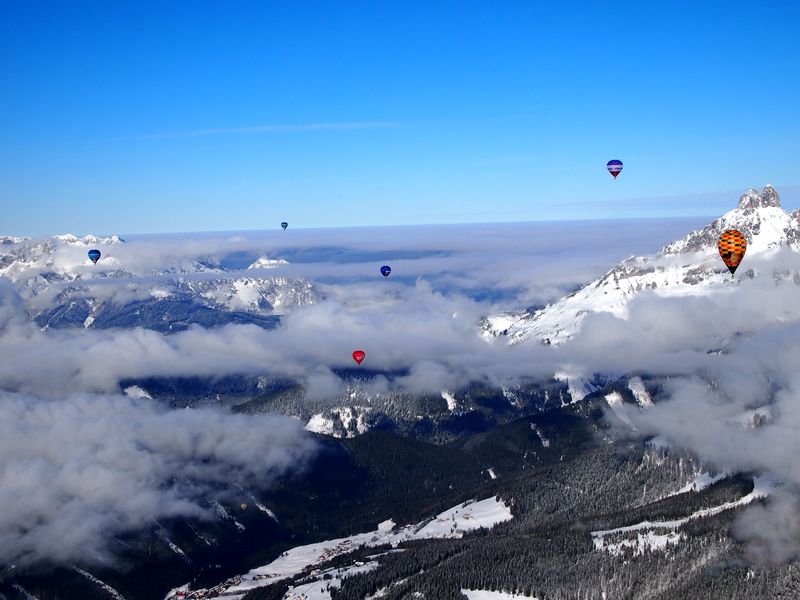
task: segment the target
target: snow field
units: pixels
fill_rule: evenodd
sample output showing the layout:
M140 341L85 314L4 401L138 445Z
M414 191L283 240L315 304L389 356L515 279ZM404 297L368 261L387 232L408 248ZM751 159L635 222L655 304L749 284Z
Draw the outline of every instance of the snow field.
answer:
M232 594L243 594L250 590L267 586L281 579L297 576L310 567L321 564L363 546L377 546L387 544L394 546L410 540L437 538L461 538L465 533L484 527L491 527L512 518L510 508L495 496L479 501L466 501L441 513L431 520L398 528L392 520L384 521L373 531L292 548L267 565L253 569L246 574L234 578L210 590L205 590L204 598L223 598L229 600ZM328 585L338 586L344 577L376 567L378 563L372 561L365 564L357 564L347 568L343 573L336 575L337 583L333 584L334 577L328 580L321 579L326 572L334 575L333 571L313 573L314 583L303 584L294 589L295 595L286 598L313 600L327 600L330 594L319 589Z
M466 596L468 600L537 600L535 597L525 596L503 592L483 590L472 590L462 589L461 592Z
M682 539L683 535L676 531L681 526L693 520L716 515L728 510L747 505L758 499L766 497L774 484L770 479L758 477L755 481L755 485L753 491L737 500L724 503L718 506L706 509L702 509L684 518L665 521L645 521L632 525L608 530L594 531L591 535L595 549L617 554L627 548L634 548L635 553L639 554L648 549L666 550L669 545L676 544ZM608 542L606 538L613 535L634 533L636 537L613 542ZM701 483L707 480L701 478Z

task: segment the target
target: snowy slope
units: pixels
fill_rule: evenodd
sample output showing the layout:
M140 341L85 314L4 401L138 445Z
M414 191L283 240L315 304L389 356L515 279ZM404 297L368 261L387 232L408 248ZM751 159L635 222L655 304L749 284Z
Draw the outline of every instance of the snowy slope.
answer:
M327 569L318 573L309 581L305 581L289 587L283 600L331 600L331 589L340 587L342 580L350 576L368 572L377 568L379 563L372 561L363 564L356 564L340 569ZM226 600L232 597L225 596Z
M729 474L725 472L713 475L705 471L702 471L696 475L694 479L678 490L667 495L666 497L668 497L694 491L695 493L705 489L728 476Z
M72 570L81 575L95 584L109 596L115 600L125 600L123 596L115 589L90 573L73 565Z
M639 376L631 377L628 383L628 388L632 393L638 404L643 408L647 408L653 405L652 399L643 381Z
M469 600L536 600L535 597L526 596L502 592L483 590L474 590L462 589L461 592Z
M484 527L490 528L513 517L509 507L497 498L493 497L478 501L468 501L448 509L430 520L414 525L408 525L398 528L393 521L389 520L379 524L376 530L369 532L292 548L267 565L253 569L245 575L234 577L219 585L205 590L196 590L192 593L205 598L228 598L232 595L267 586L281 579L298 576L312 566L320 565L336 557L354 550L360 546L377 546L385 544L397 545L406 541L434 538L460 538L467 532ZM314 591L314 595L307 598L328 598L321 592ZM315 582L319 583L322 573L313 573ZM355 565L363 569L350 572L362 572L367 565ZM307 590L319 589L312 585Z
M648 549L665 549L670 545L678 543L683 537L678 529L691 521L716 515L726 511L747 505L759 499L767 497L776 484L770 478L756 478L754 489L748 494L737 500L727 502L715 507L699 510L684 518L665 521L646 521L631 525L608 530L596 531L590 533L596 549L614 553L619 553L626 548L633 548L635 552L641 553ZM616 541L608 541L610 536Z
M325 413L314 413L303 428L307 431L337 437L346 437L350 438L364 433L370 429L367 419L373 408L368 406L352 405L332 408Z
M628 415L626 405L622 396L619 392L614 391L606 395L605 399L608 405L619 419L632 430L636 430L635 426Z
M764 264L757 259L767 257L779 247L800 251L800 210L788 214L781 206L777 192L769 184L760 193L752 189L741 196L738 206L704 228L665 246L657 255L628 258L600 278L586 285L576 292L542 309L524 313L495 315L487 318L482 325L485 334L490 337L506 336L511 344L533 339L555 344L564 342L576 334L588 313L609 312L624 319L629 301L641 292L649 291L663 296L708 294L729 291L731 287L731 277L719 257L716 244L721 233L728 229L739 229L749 241L744 261L737 272L737 278L750 278L763 275L800 283L800 273L772 272L759 273L747 264Z

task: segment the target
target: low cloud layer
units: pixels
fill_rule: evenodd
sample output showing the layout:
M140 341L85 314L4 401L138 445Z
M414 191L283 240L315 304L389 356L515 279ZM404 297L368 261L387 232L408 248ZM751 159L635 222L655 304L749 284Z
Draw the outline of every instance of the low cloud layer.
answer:
M769 506L750 508L738 518L733 529L734 534L748 542L748 556L756 561L779 562L794 558L800 551L800 522L797 511L800 500L800 468L796 459L800 452L800 440L797 435L800 424L800 376L796 372L800 359L800 327L795 324L783 330L773 329L736 343L730 354L713 364L708 364L703 377L689 376L676 378L670 385L670 399L645 412L630 416L643 433L664 435L673 443L692 450L710 468L720 471L752 473L773 480Z
M209 518L201 503L216 485L266 486L284 472L300 470L315 450L315 442L306 436L295 419L276 416L247 417L206 409L176 411L159 408L155 402L119 396L79 394L51 401L0 392L0 519L0 563L21 564L43 560L62 562L107 562L113 559L109 544L113 537L171 517Z
M230 270L243 269L259 257L284 258L291 264L275 269L242 272L251 275L304 277L323 285L366 283L380 279L378 268L388 262L394 270L388 282L412 283L418 278L426 278L437 291L461 293L487 303L502 303L507 307L550 302L578 285L598 276L628 255L652 252L694 227L704 224L704 219L687 219L403 227L303 230L291 225L288 232L275 231L228 234L127 236L124 244L98 245L104 256L96 266L86 260L86 245L58 246L51 264L29 271L33 276L54 267L82 274L84 285L92 285L92 294L106 296L125 290L128 284L140 282L145 289L157 282L150 274L166 267L186 265L198 259L221 265ZM97 276L119 268L144 277L122 282ZM181 278L215 278L219 274L178 272ZM51 288L56 291L63 286L51 280Z

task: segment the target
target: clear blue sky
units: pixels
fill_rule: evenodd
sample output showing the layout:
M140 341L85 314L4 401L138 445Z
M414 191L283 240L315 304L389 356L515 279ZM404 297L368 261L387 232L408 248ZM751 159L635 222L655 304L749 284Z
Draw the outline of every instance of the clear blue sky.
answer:
M774 183L790 209L800 204L800 9L795 2L374 2L108 2L5 0L0 5L0 234L90 233L263 229L287 220L296 227L716 214L730 208L744 188ZM626 168L615 183L604 169L610 158L623 159Z

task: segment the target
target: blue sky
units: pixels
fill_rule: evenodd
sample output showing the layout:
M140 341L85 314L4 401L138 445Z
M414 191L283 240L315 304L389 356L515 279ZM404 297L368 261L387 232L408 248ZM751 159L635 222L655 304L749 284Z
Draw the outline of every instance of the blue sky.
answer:
M714 215L732 208L743 189L774 183L789 209L800 205L800 132L797 28L800 8L789 2L628 3L452 2L423 3L325 2L44 2L13 0L0 4L0 193L3 234L144 232L265 229L287 220L293 228L307 227L698 215ZM626 168L615 183L604 169L610 158L623 159Z

